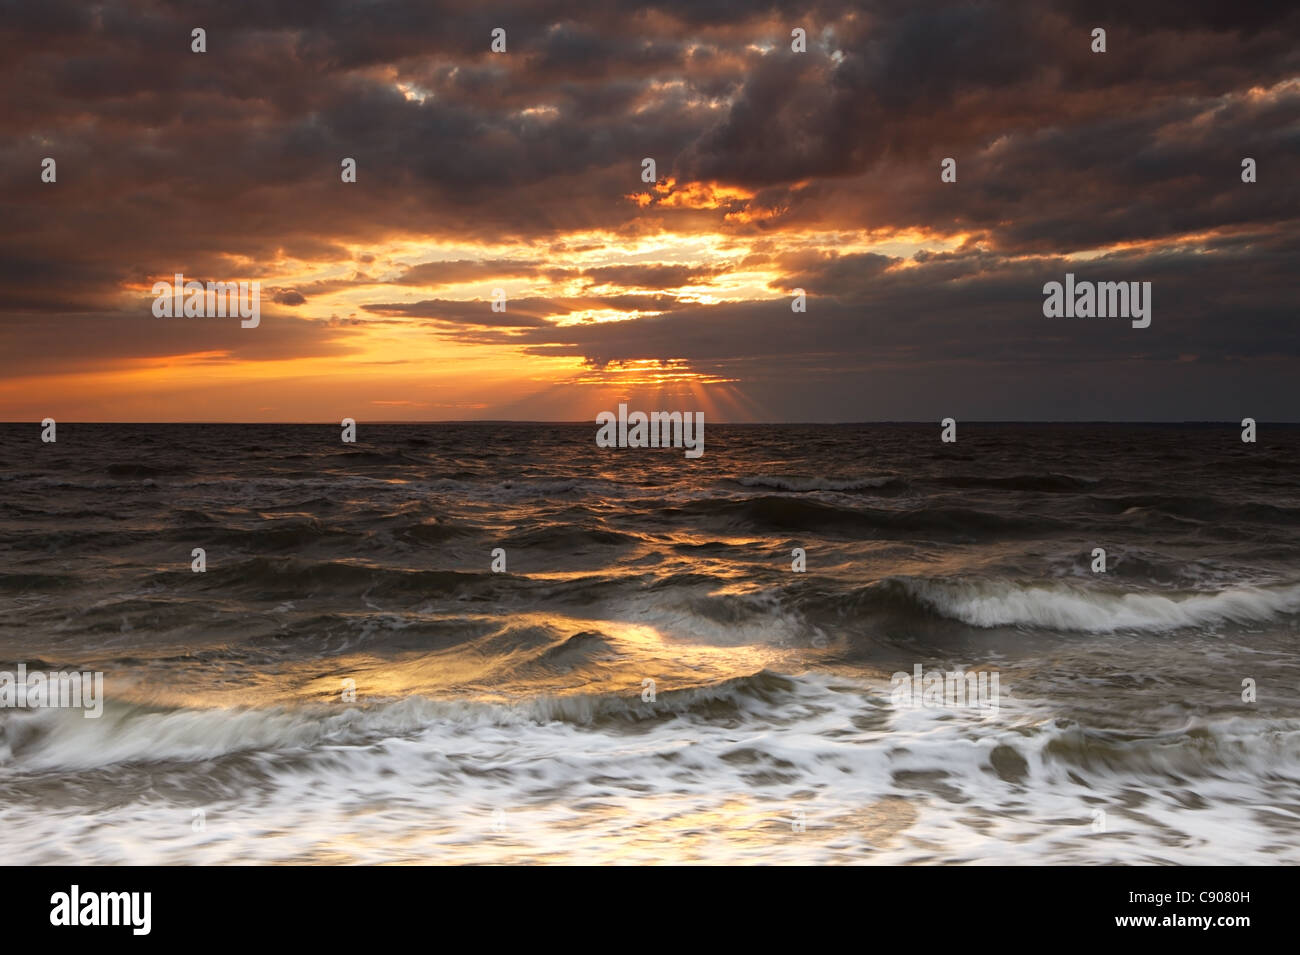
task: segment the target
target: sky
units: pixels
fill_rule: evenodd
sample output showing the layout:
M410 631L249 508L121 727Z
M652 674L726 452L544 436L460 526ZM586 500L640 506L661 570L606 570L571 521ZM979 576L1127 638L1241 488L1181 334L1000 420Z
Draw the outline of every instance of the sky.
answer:
M709 421L1167 420L1300 421L1300 5L1194 0L957 3L503 0L499 2L41 2L0 2L0 421L201 421L592 420L605 409L704 411ZM179 273L196 282L260 282L260 320L154 315L154 285ZM1044 316L1045 283L1150 282L1151 321ZM343 160L355 159L355 182L344 182Z

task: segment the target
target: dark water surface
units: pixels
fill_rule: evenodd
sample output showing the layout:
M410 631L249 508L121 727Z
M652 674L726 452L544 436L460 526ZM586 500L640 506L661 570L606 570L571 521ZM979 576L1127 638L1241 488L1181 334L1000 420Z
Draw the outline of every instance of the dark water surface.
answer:
M353 446L332 426L59 424L57 444L41 444L36 425L0 425L0 670L102 670L107 698L98 720L77 709L0 709L0 853L9 862L684 861L1296 863L1300 847L1300 429L1265 426L1252 445L1232 426L961 425L957 444L940 444L938 426L707 426L704 457L690 461L681 450L598 450L593 425L363 425ZM891 699L891 674L917 667L998 674L998 705L907 707ZM206 550L206 573L191 572L192 549ZM1093 548L1106 549L1107 572L1093 573ZM806 573L792 572L793 548L806 550ZM503 549L507 572L492 573L493 549Z

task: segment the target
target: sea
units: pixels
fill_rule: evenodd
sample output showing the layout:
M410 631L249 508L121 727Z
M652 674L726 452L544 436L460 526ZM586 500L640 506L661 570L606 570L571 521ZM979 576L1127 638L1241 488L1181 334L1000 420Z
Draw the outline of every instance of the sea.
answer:
M1250 444L1237 423L1172 425L958 423L955 443L942 441L940 424L707 425L704 455L690 460L680 448L597 448L595 424L485 423L367 424L346 444L339 425L59 423L52 443L37 424L0 424L0 671L11 674L101 673L102 699L22 706L11 691L0 708L0 859L9 864L1298 864L1300 849L1300 428L1262 423Z

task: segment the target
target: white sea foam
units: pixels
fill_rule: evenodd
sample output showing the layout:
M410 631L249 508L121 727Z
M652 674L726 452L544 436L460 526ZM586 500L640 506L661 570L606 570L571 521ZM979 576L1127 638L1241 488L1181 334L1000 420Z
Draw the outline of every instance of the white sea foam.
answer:
M891 578L924 605L942 615L976 627L1023 626L1090 632L1106 632L1122 630L1173 630L1182 628L1262 621L1281 615L1300 612L1300 584L1269 587L1233 587L1213 593L1170 595L1152 592L1117 593L1061 583L1025 584L999 580L959 579Z
M858 683L827 675L785 677L762 674L705 690L664 694L653 707L635 698L502 705L413 699L328 716L322 709L120 713L114 740L84 735L72 720L46 726L37 744L4 759L17 785L37 785L39 765L99 766L89 785L66 791L57 806L16 798L0 809L0 850L10 862L168 863L565 861L597 864L691 860L717 862L1179 862L1224 863L1300 861L1300 842L1279 832L1296 814L1261 819L1260 806L1284 806L1300 775L1300 722L1233 718L1140 738L1061 725L1046 705L1008 698L997 712L890 709L887 682ZM1107 832L1093 832L1095 807L1107 810ZM1194 808L1183 793L1189 771L1197 777ZM193 809L205 810L203 831L191 828ZM146 770L154 781L144 795L135 780ZM1147 794L1140 808L1131 806L1135 788ZM796 810L807 831L794 830Z

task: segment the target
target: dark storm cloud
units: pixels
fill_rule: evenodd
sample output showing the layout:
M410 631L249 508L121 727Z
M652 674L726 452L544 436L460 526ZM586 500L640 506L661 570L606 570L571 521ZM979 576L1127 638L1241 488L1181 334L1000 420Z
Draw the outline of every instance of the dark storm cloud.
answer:
M562 318L574 312L595 309L656 312L669 310L677 306L677 300L671 296L626 294L620 295L560 299L522 298L507 300L505 311L492 311L491 301L428 300L412 303L373 303L362 306L365 311L374 315L388 317L402 316L423 319L454 326L503 328L550 327L549 319ZM477 332L469 331L464 337L468 340L476 340Z
M546 317L564 309L562 305L544 299L519 299L508 303L507 311L493 311L490 301L427 300L413 303L376 303L364 305L363 309L371 314L384 317L405 317L426 319L457 326L513 327L543 326Z
M901 225L967 220L996 228L1006 221L1031 234L1040 195L1086 176L1112 205L1132 198L1130 188L1165 171L1129 144L1160 129L1170 110L1295 75L1299 61L1281 26L1248 34L1191 22L1181 36L1135 32L1142 54L1089 54L1086 23L1032 4L786 6L778 16L746 5L669 6L648 17L644 8L539 4L469 14L436 4L368 4L363 29L353 5L225 7L106 6L98 31L82 16L18 15L0 41L11 86L29 91L10 123L12 134L49 137L63 163L64 196L39 200L80 204L92 189L109 221L163 224L202 217L203 238L190 243L178 228L167 247L238 244L258 258L286 245L325 259L340 238L368 238L392 229L418 230L453 209L458 233L488 239L635 224L637 210L627 204L643 154L658 156L661 173L781 190L811 177L837 220L845 219L837 179L867 175L887 196L900 180L935 180L934 167L945 154L970 163L998 137L1010 137L987 182L972 164L962 186L933 203L859 212L856 224ZM34 203L30 142L6 149L7 198ZM358 159L358 190L340 191L336 164L345 155ZM784 23L807 23L812 52L793 55ZM488 33L500 21L510 31L510 54L487 53ZM209 54L188 52L189 27L208 23ZM826 209L794 201L793 225L830 216ZM1144 214L1108 222L1105 238L1120 242ZM1216 118L1209 137L1224 153L1239 139ZM22 25L35 20L56 52L26 43ZM405 97L393 80L425 91L423 102ZM1244 119L1251 131L1277 129L1258 116ZM692 53L699 45L724 51L711 61ZM760 39L775 46L765 57L749 47ZM1098 162L1108 171L1108 182L1095 182ZM716 109L701 100L725 96Z
M634 321L557 327L541 324L513 339L540 354L582 356L599 363L685 359L702 368L723 368L738 360L751 376L788 378L812 356L821 356L830 366L923 365L974 359L1023 363L1027 367L1104 362L1118 355L1161 361L1233 362L1256 358L1294 358L1295 301L1277 297L1276 288L1286 284L1300 250L1300 239L1244 236L1220 243L1214 256L1192 251L1158 254L1118 253L1084 262L1051 257L1003 262L983 251L922 255L913 263L876 257L860 267L872 276L864 281L852 266L859 256L830 259L808 272L810 297L806 313L793 313L788 299L710 306L684 305L667 314ZM1044 283L1061 280L1068 270L1080 281L1151 281L1155 316L1150 329L1136 330L1124 319L1048 319L1042 313ZM467 339L483 343L503 340L491 332L466 333Z

